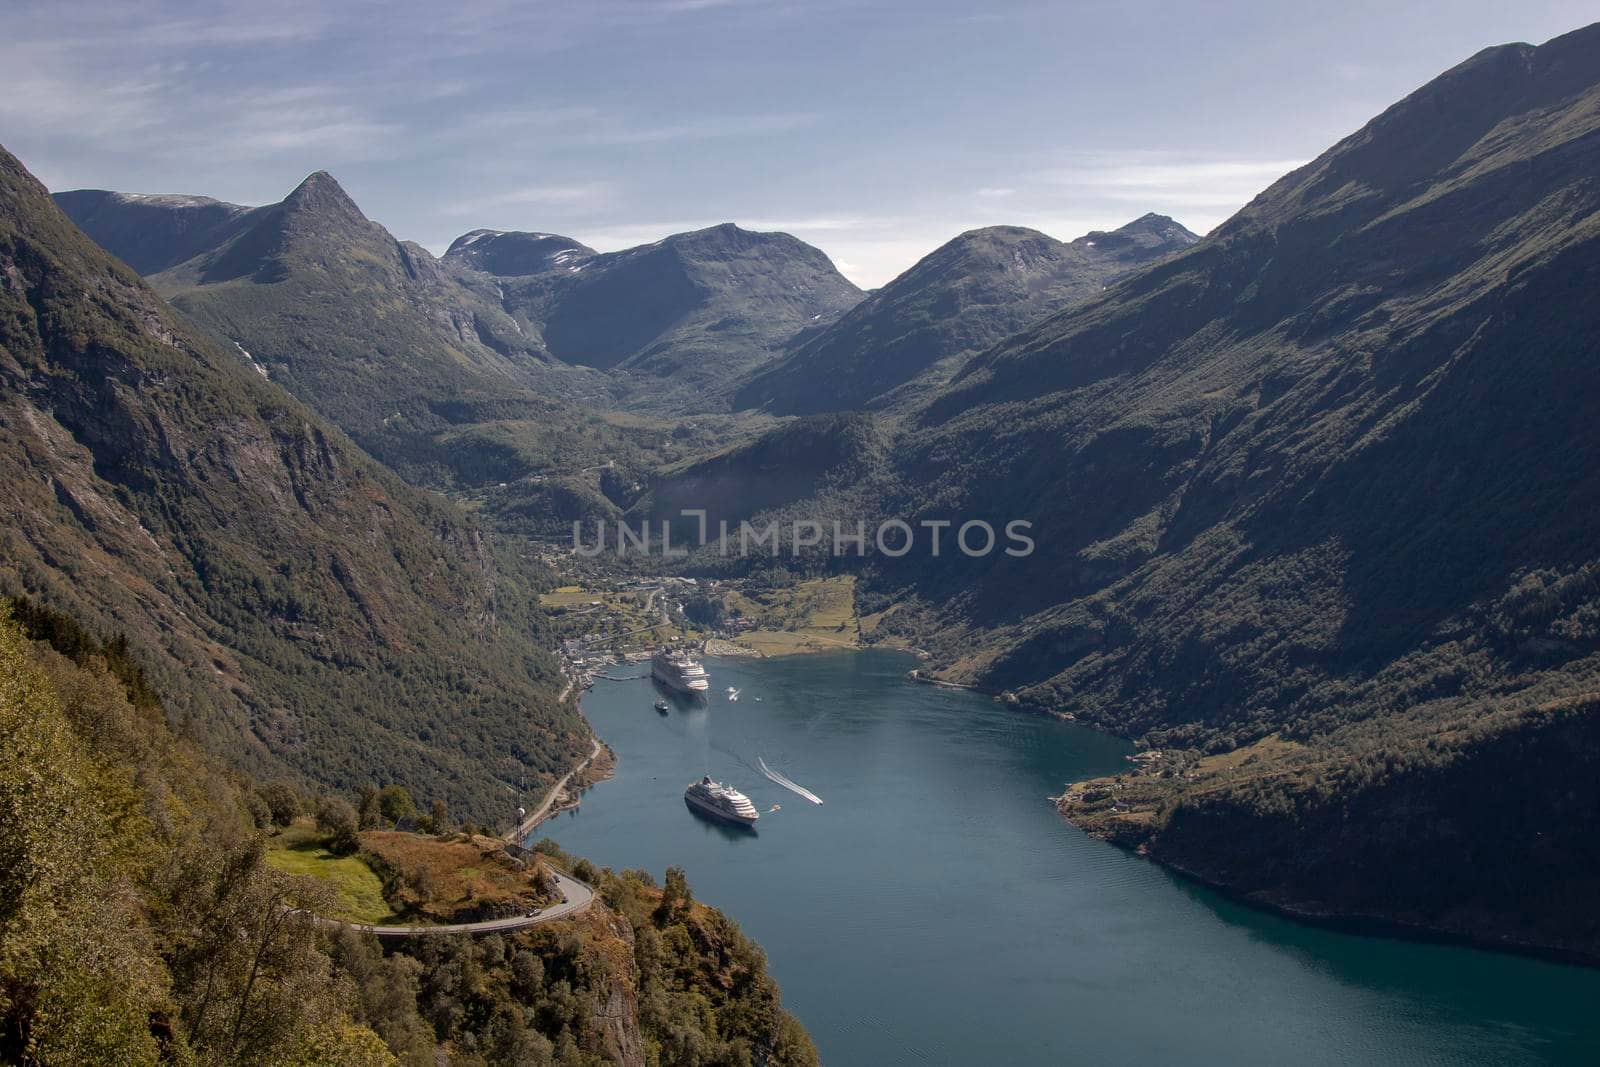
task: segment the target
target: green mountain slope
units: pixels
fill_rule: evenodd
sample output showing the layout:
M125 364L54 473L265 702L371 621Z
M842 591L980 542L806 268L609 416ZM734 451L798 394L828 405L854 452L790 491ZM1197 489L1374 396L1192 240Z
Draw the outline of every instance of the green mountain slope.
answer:
M1262 899L1312 910L1356 911L1523 941L1600 950L1593 917L1571 904L1592 888L1594 809L1581 782L1592 759L1600 675L1600 566L1592 533L1600 516L1599 374L1600 308L1600 25L1544 44L1491 48L1438 78L1263 194L1199 245L975 358L930 406L897 455L902 510L1034 522L1039 549L1028 559L948 560L883 575L960 624L937 637L951 673L1184 753L1140 780L1138 803L1121 812L1105 788L1086 821ZM1259 743L1248 758L1194 767L1189 761ZM1457 808L1447 798L1482 788L1493 797Z
M11 501L0 543L0 585L69 611L102 632L125 632L159 661L148 666L174 697L173 712L208 747L246 765L341 786L393 779L495 823L509 815L513 790L525 776L529 792L555 777L587 748L577 714L555 702L556 667L541 649L529 575L519 561L504 558L451 507L406 487L311 412L181 319L151 289L77 231L14 157L0 153L0 468Z
M725 407L732 380L771 358L798 332L827 324L861 299L861 292L838 273L823 252L784 233L755 233L728 224L668 237L653 244L614 253L586 256L576 249L551 270L529 276L499 276L505 307L529 333L538 333L551 356L570 364L620 372L624 405L645 409L706 411ZM494 262L469 258L478 245L464 236L447 259L465 270L494 266ZM492 249L519 237L525 242L538 235L502 235L493 238Z
M1107 284L1132 269L1192 245L1198 238L1173 220L1152 213L1109 233L1095 232L1067 244L1022 227L993 227L967 232L940 247L774 365L761 370L735 397L736 407L761 407L775 414L801 414L882 406L886 394L916 380L920 392L937 386L958 368L961 358L982 350L1049 314L1099 293Z
M449 489L599 463L613 453L582 432L586 402L608 402L614 388L597 375L549 358L537 336L528 334L500 308L496 292L480 293L460 284L422 247L397 240L365 217L332 177L321 171L309 177L280 204L242 210L225 225L195 226L193 199L76 192L57 194L56 201L113 255L157 267L149 281L197 324L236 347L237 356L334 422L369 452L413 481Z
M184 312L219 335L240 342L269 375L335 421L377 457L426 479L426 464L440 462L437 435L451 428L498 419L554 418L568 406L550 398L584 393L579 374L544 357L540 345L494 305L455 283L424 248L397 240L366 218L332 178L320 172L308 178L280 204L264 210L251 227L224 244L152 278L152 283ZM589 395L604 395L604 388L591 385Z
M646 490L631 502L624 520L634 529L647 520L659 531L659 521L671 522L674 545L698 547L699 517L681 515L684 509L705 511L707 540L714 543L722 522L728 523L731 543L737 544L740 522L762 514L774 520L790 506L804 502L805 514L786 518L831 519L836 510L841 520L861 514L861 509L846 506L883 465L889 436L871 414L851 412L796 418L728 446L652 472ZM704 549L700 563L712 566L716 547ZM827 517L816 506L823 500L831 502Z
M333 178L318 172L279 204L242 210L193 197L153 197L86 191L56 194L55 200L113 254L160 269L150 280L197 324L232 346L237 357L338 425L365 449L414 483L466 496L498 525L522 532L557 533L575 519L617 514L605 471L635 470L679 458L684 444L739 432L710 419L685 426L683 415L713 408L688 382L666 384L564 362L548 354L539 322L509 316L501 302L529 273L596 256L579 243L551 235L475 231L459 239L442 261L367 220ZM680 399L658 418L617 417L604 411L636 386L659 404L669 392ZM227 225L199 226L195 214L239 211ZM638 293L622 292L619 308L638 306ZM599 307L601 323L618 317ZM690 321L682 336L698 337ZM788 274L778 287L800 282Z

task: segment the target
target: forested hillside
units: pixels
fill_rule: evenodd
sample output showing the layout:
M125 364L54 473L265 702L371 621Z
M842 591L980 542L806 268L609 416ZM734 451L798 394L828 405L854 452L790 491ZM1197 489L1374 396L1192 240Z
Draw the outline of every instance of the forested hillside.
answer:
M557 670L544 648L533 594L542 577L514 553L501 552L448 504L408 487L350 445L344 436L174 314L150 288L78 232L15 158L0 152L0 471L10 496L9 520L0 535L0 592L25 593L107 632L126 632L167 694L175 724L238 766L348 788L377 778L444 794L453 808L494 824L511 815L519 782L536 791L587 752L586 729L573 707L556 703Z
M561 865L598 885L604 901L581 917L507 936L426 939L385 953L371 936L318 927L300 908L328 908L326 883L284 875L264 860L263 835L296 791L282 782L257 783L224 767L168 728L160 694L125 638L103 641L68 617L29 603L0 605L0 868L0 1061L87 1067L182 1063L335 1067L622 1064L631 1067L761 1062L787 1067L817 1063L809 1037L782 1008L760 950L722 913L695 903L680 870L668 871L664 889L640 871L614 875L545 846Z
M1600 26L1543 45L1491 48L1440 77L1263 194L1198 246L975 358L905 440L897 475L905 510L1035 520L1039 550L1026 560L955 561L882 577L940 615L939 647L950 673L1126 733L1178 755L1153 763L1141 804L1100 791L1101 827L1235 887L1306 908L1397 914L1407 921L1595 950L1594 920L1580 902L1596 877L1586 765L1600 661L1594 529L1600 520L1596 287L1600 277ZM1237 750L1241 759L1195 766L1195 758Z
M859 569L858 612L887 612L874 633L930 649L935 674L1135 737L1154 753L1119 779L1072 787L1063 809L1089 827L1263 901L1311 914L1358 914L1516 944L1600 954L1588 899L1597 876L1589 763L1600 672L1600 562L1592 533L1599 523L1600 304L1600 26L1546 43L1492 48L1446 73L1262 194L1205 240L974 356L943 391L881 429L887 444L851 454L847 483L814 475L826 449L771 461L781 430L761 445L669 471L653 498L673 502L714 474L724 499L735 467L769 516L857 514L866 519L1030 521L1037 549L1025 557L917 551L898 559L784 561L790 567Z

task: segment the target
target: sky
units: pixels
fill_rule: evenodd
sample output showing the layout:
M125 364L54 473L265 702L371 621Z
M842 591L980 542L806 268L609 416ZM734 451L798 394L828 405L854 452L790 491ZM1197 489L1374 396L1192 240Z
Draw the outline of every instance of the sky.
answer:
M1593 2L1258 2L839 0L522 0L480 3L312 3L8 0L0 43L0 141L53 190L85 188L201 194L250 205L278 201L312 170L330 170L366 213L397 235L441 252L459 234L481 227L562 233L606 251L729 220L751 229L787 231L821 248L860 286L879 286L960 231L991 224L1027 225L1066 240L1155 210L1205 233L1285 171L1311 158L1425 81L1484 47L1514 41L1540 42L1595 20Z

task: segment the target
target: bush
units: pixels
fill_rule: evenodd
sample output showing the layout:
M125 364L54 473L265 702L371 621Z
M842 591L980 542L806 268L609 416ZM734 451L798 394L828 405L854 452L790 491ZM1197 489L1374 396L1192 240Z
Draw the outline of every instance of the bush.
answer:
M268 810L273 824L282 828L290 825L303 809L301 798L293 788L281 782L275 782L260 787L258 791Z
M417 815L417 811L409 793L403 786L390 784L379 790L376 798L378 809L382 816L390 825L405 817Z
M250 815L255 828L262 830L270 829L273 823L271 810L264 798L257 792L250 792L243 797L245 805Z
M336 797L324 797L318 803L315 816L318 827L329 835L329 849L337 855L348 855L356 851L358 844L357 836L358 824L355 809L348 803Z

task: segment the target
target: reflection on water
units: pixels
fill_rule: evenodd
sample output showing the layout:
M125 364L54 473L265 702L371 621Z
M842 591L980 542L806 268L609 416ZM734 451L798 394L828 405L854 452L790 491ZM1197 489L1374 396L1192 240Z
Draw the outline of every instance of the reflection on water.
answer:
M616 776L585 794L582 807L542 830L578 854L615 867L685 867L697 898L725 907L766 949L787 1003L809 1028L828 1064L1136 1062L1595 1062L1600 1045L1588 1016L1600 992L1600 973L1454 948L1346 936L1251 911L1064 826L1046 799L1069 779L1119 769L1126 745L1085 728L1005 711L983 697L907 683L910 657L875 651L765 660L709 660L713 688L706 702L658 716L649 681L601 682L584 699L585 712L619 757ZM739 788L763 811L760 836L698 818L681 800L685 786L704 773ZM810 804L762 774L760 761L827 800ZM742 689L738 703L725 700L728 684Z
M705 828L730 841L749 840L758 836L758 826L735 826L715 818L697 809L685 800L684 806L691 816Z

